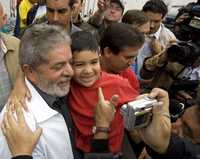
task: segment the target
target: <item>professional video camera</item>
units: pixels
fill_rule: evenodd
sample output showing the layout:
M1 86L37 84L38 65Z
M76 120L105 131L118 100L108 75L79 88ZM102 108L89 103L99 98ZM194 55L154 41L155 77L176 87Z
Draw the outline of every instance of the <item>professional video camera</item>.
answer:
M176 31L175 33L178 39L186 41L191 40L194 42L199 41L200 29L200 5L195 4L193 7L185 9L182 14L185 14L190 15L187 18L180 23L176 24L176 26L178 25L180 29L177 33Z
M195 44L191 42L188 42L180 41L176 43L171 45L166 51L167 56L167 60L170 62L177 62L187 67L190 66L192 66L195 61L200 55L200 48Z

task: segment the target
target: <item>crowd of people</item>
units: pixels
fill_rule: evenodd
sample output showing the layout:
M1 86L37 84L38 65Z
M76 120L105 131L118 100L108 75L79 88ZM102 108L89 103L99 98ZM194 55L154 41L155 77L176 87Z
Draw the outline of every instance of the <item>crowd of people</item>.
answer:
M124 3L120 0L97 0L98 9L86 22L81 16L84 0L19 0L17 6L17 18L13 36L1 32L0 36L0 155L1 159L96 159L200 159L200 35L200 1L191 3L180 9L175 20L175 27L171 30L162 23L168 11L167 6L163 0L148 0L140 10L129 10L124 13L125 9ZM148 104L141 110L139 119L132 115L139 115L133 110L134 106L126 104L139 99L156 99L150 110ZM126 123L123 117L122 108L123 104L128 105L126 120L135 117L135 122L130 124L139 124L147 121L144 114L148 113L148 120L147 124L136 129L126 129ZM7 16L3 6L0 2L0 28L6 24Z

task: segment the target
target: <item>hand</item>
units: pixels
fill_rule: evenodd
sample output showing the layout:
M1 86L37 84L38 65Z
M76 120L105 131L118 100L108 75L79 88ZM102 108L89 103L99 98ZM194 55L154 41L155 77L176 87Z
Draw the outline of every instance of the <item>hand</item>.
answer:
M143 147L143 149L138 159L151 159L151 158L148 154L145 147L144 149Z
M11 93L8 102L9 100L8 105L9 108L9 105L14 105L15 108L18 104L18 106L22 106L24 109L28 111L28 109L26 105L26 99L30 100L31 98L31 94L29 90L25 84L24 77L20 77L22 76L18 77L16 81L13 89Z
M97 4L99 11L104 12L107 8L109 5L109 1L107 0L98 0Z
M17 107L16 111L13 111L16 113L17 121L16 119L13 114L13 113L10 108L4 115L4 118L1 126L3 134L5 135L8 145L13 156L22 155L31 155L33 150L39 139L42 132L42 129L40 128L36 129L33 133L27 125L25 121L21 107Z
M95 117L94 115L95 122L95 126L100 127L108 127L109 129L110 124L114 118L115 114L115 106L116 106L118 102L118 97L119 99L118 95L113 95L110 100L111 101L106 101L104 98L103 91L102 93L102 88L99 88L98 91L98 103L96 107L95 108Z
M163 90L158 88L154 88L150 93L148 96L152 98L153 98L157 99L159 103L158 106L153 107L153 115L151 123L145 128L144 128L140 130L140 134L144 142L157 152L159 153L163 153L166 151L169 144L170 137L171 133L171 126L169 114L169 99L168 94L167 92Z
M150 44L154 55L158 54L158 53L162 52L163 48L163 47L159 41L154 37L152 37L151 40L151 44Z

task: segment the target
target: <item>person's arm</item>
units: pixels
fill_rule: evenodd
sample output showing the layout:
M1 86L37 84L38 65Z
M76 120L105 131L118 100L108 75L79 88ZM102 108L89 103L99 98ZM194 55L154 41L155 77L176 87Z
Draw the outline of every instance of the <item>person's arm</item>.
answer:
M93 139L91 143L92 148L92 152L88 153L85 153L85 159L94 159L98 158L107 159L113 159L115 155L116 154L111 153L109 149L108 142L108 137L110 126L110 124L114 118L115 114L115 106L117 105L118 101L118 95L113 95L110 100L111 101L106 101L104 98L104 96L101 88L99 88L98 93L98 98L99 96L98 103L95 108L95 113L94 117L95 125L94 125L96 129L99 129L94 135Z
M25 82L24 73L20 70L17 77L16 81L9 97L9 105L18 105L19 107L19 102L21 107L22 105L24 109L27 110L26 103L26 99L30 100L31 99L31 95L29 90L25 84Z
M168 94L167 92L163 90L158 88L154 88L150 93L148 96L152 98L154 98L158 100L159 104L159 106L154 106L153 109L153 114L151 123L145 128L140 129L140 133L142 138L145 143L155 151L159 153L163 153L167 150L169 143L171 132L171 125L169 111L169 99Z
M110 126L110 124L114 118L115 114L115 106L117 105L118 101L118 97L117 95L113 95L110 100L111 101L106 101L104 98L104 96L101 88L99 88L98 93L98 95L99 97L97 106L95 108L95 115L94 117L95 125L94 125L96 129L98 129L94 134L93 140L92 143L93 152L109 152L108 143L108 137Z
M24 159L28 158L27 159L31 158L32 153L42 133L42 129L40 128L36 129L33 133L30 129L26 123L25 120L22 109L21 107L17 107L14 111L9 108L7 112L5 113L3 121L1 125L1 128L4 135L7 141L8 146L11 152L14 159L19 159L17 158ZM15 119L14 114L16 114L16 118Z
M109 4L108 5L109 1L107 0L98 0L97 4L98 8L98 10L94 13L93 17L92 15L88 21L88 23L96 27L98 27L103 23L104 15L105 12Z
M10 158L13 159L33 159L33 157L28 155L19 155L21 156L17 156Z
M160 41L155 38L156 37L151 37L150 40L151 38L150 46L152 51L152 55L154 55L158 54L163 51L164 47L161 45Z
M165 52L161 52L160 54L155 55L151 57L146 58L144 61L144 63L140 73L141 78L145 80L147 80L152 79L159 69L167 64L167 57Z
M147 151L150 156L154 158L171 159L183 159L186 155L189 158L198 159L200 154L200 145L196 144L193 143L185 139L183 139L173 136L171 136L169 144L167 150L166 149L165 153L159 153L155 151L149 147L147 147Z

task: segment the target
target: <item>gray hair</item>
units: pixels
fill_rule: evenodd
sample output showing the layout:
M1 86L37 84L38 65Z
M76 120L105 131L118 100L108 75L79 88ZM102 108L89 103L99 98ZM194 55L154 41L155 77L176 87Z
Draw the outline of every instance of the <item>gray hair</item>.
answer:
M19 57L20 65L28 64L30 66L34 69L41 64L45 62L46 62L47 57L49 52L54 49L56 45L62 43L66 43L66 47L71 45L71 41L70 37L67 33L67 32L57 26L54 26L46 24L36 24L38 25L33 25L33 26L26 30L21 40L19 51Z

